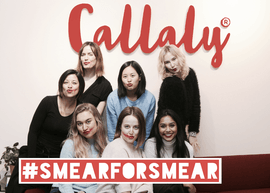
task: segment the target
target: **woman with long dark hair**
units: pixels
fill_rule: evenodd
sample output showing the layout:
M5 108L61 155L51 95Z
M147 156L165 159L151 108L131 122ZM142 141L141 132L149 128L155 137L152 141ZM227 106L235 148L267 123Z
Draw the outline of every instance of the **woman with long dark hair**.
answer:
M46 96L40 103L33 117L30 127L28 135L28 145L20 148L20 153L19 157L32 158L59 158L61 149L61 143L66 139L71 121L73 113L78 103L79 98L83 92L85 84L83 78L80 73L75 70L71 69L64 72L61 76L58 83L58 95L50 96ZM50 192L51 184L18 184L18 165L16 165L11 177L10 181L8 184L7 193L19 193L23 192L28 189L32 189L37 188L42 189L46 192Z
M118 89L114 90L109 96L107 102L107 123L108 137L109 141L112 141L115 135L115 130L118 117L123 109L128 106L134 106L139 108L143 113L146 120L146 139L149 135L152 127L154 117L155 109L155 105L156 101L154 95L147 90L146 89L146 79L143 71L140 65L135 61L128 61L121 66L118 77Z
M191 145L186 141L186 136L184 130L182 129L183 123L182 125L181 120L177 114L173 111L168 109L163 109L165 110L160 111L155 120L149 139L146 141L144 151L147 158L193 158L193 149ZM196 191L195 187L191 184L154 184L153 187L155 193L175 193L188 192L192 193Z

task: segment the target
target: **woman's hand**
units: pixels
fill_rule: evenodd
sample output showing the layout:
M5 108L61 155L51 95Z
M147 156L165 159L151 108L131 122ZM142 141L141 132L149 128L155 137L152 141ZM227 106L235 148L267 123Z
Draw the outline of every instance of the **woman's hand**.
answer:
M200 146L197 140L197 137L189 136L189 141L196 153L197 152L200 150Z
M183 184L183 186L188 188L189 193L196 193L196 189L194 185L192 184Z
M77 193L86 193L84 191L80 191Z

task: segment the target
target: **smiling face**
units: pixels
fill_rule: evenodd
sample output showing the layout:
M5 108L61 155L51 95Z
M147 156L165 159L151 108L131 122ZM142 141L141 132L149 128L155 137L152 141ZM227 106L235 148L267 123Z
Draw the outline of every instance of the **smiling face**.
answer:
M137 119L137 118L132 115L127 115L123 120L121 127L121 135L122 137L127 143L132 144L137 140L139 132L139 123Z
M89 69L93 68L96 64L96 58L90 46L88 45L84 47L82 52L81 55L81 62L84 69Z
M79 91L79 82L77 76L75 74L72 74L68 75L64 81L62 86L63 88L63 95L66 97L76 97Z
M179 59L175 56L169 52L168 51L164 57L164 64L167 70L172 73L175 74L180 72L180 70Z
M129 66L125 68L122 73L122 80L123 84L127 91L136 91L139 83L141 79L137 72L132 66Z
M173 120L171 116L167 115L167 116L162 117L160 120L158 127L159 127L159 131L160 135L164 140L168 141L168 142L173 140L175 137L177 133L177 125L175 121Z
M77 120L76 122L77 128L80 134L86 138L89 139L93 138L94 135L97 131L97 124L94 116L88 111L83 111L77 115Z

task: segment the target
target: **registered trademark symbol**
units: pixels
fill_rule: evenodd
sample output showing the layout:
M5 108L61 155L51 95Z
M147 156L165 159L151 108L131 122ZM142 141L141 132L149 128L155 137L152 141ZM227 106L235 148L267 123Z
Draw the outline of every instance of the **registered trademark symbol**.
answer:
M226 17L224 17L221 21L221 25L224 27L228 27L231 23L230 19Z

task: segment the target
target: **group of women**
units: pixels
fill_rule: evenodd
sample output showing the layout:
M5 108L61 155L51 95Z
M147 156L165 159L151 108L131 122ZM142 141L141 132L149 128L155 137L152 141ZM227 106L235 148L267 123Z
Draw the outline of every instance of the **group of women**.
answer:
M184 55L175 45L167 45L162 48L159 57L158 70L163 80L160 90L157 113L155 119L156 101L154 95L146 89L146 78L140 65L135 61L128 61L121 66L118 77L118 89L113 91L110 82L103 76L104 72L103 58L99 46L93 42L85 42L80 49L78 63L76 70L71 69L64 72L59 80L57 95L45 97L38 106L31 123L28 136L28 145L20 148L20 157L39 158L146 158L193 158L193 149L199 148L196 135L199 131L200 113L200 100L198 84L194 70L187 66ZM175 184L171 185L161 184L94 184L90 182L86 184L33 184L18 184L18 172L16 168L12 174L6 193L19 193L31 189L39 188L46 192L79 193L123 192L127 193L148 192L196 192L195 187L191 184ZM105 120L101 115L106 113Z

